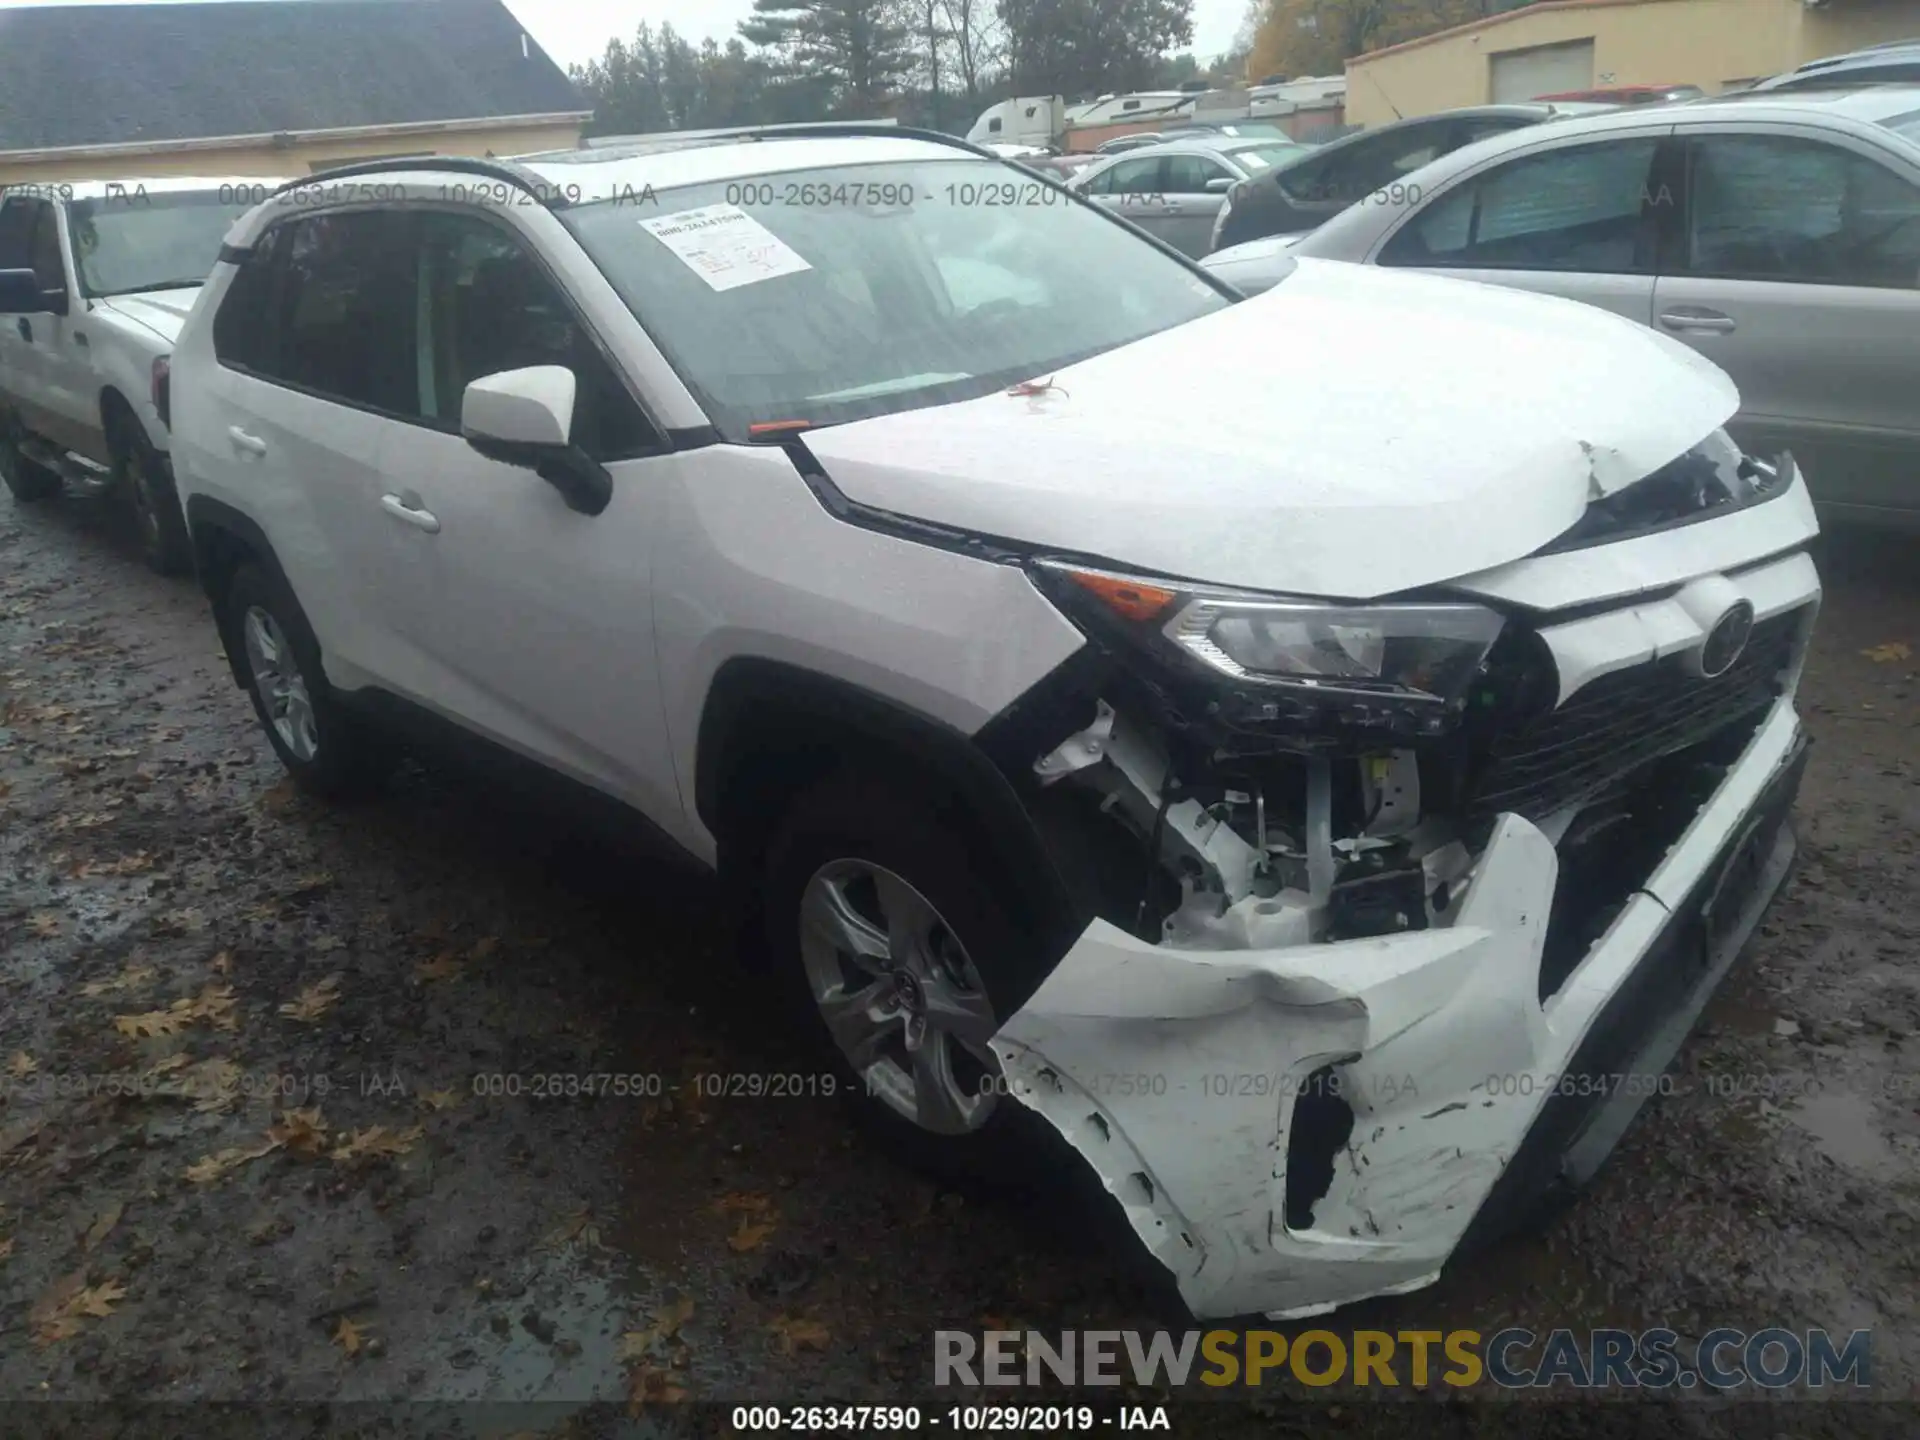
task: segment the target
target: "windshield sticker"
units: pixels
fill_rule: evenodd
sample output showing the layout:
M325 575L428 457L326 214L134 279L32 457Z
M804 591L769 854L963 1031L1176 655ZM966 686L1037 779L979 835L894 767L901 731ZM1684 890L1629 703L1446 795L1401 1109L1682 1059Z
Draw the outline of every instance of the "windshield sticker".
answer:
M750 215L734 205L716 204L637 222L718 292L813 268L802 256Z

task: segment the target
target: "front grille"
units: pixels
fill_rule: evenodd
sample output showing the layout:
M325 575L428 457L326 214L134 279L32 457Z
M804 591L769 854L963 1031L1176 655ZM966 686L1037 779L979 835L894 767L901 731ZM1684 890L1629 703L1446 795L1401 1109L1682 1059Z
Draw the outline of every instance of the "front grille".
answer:
M1600 796L1656 760L1700 742L1742 722L1753 724L1781 692L1781 676L1791 663L1801 617L1796 611L1757 624L1740 659L1723 675L1710 679L1689 675L1678 656L1611 673L1583 686L1564 704L1487 739L1480 748L1466 806L1471 816L1482 819L1510 811L1537 821L1571 805Z

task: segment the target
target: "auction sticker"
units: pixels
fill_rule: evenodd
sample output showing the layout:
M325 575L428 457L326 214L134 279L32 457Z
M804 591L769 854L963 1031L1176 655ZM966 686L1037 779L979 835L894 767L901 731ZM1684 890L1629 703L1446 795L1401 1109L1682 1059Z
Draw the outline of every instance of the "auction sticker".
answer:
M716 204L638 222L717 292L811 269L810 263L758 221L733 204Z

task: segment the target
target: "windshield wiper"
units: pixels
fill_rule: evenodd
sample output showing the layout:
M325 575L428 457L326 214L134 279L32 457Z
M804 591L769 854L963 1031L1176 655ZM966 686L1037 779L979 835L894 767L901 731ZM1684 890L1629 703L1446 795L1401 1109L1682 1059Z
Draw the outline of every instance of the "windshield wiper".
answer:
M127 287L103 293L105 298L121 295L138 294L170 289L187 288L205 285L205 276L152 282L132 287Z

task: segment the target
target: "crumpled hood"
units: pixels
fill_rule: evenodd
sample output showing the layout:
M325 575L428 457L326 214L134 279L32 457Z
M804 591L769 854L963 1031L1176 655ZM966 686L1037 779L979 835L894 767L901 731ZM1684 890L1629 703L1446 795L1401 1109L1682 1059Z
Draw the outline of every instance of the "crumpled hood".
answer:
M1591 306L1515 290L1322 260L1302 260L1289 280L1259 297L1054 373L1054 388L1034 397L994 396L826 427L805 437L835 486L854 502L915 519L1196 581L1333 598L1371 598L1476 572L1532 553L1578 521L1590 499L1628 486L1694 446L1734 414L1739 396L1726 374L1676 341Z
M175 341L200 292L199 285L181 288L111 297L101 302L102 309L139 323L155 332L170 344Z

